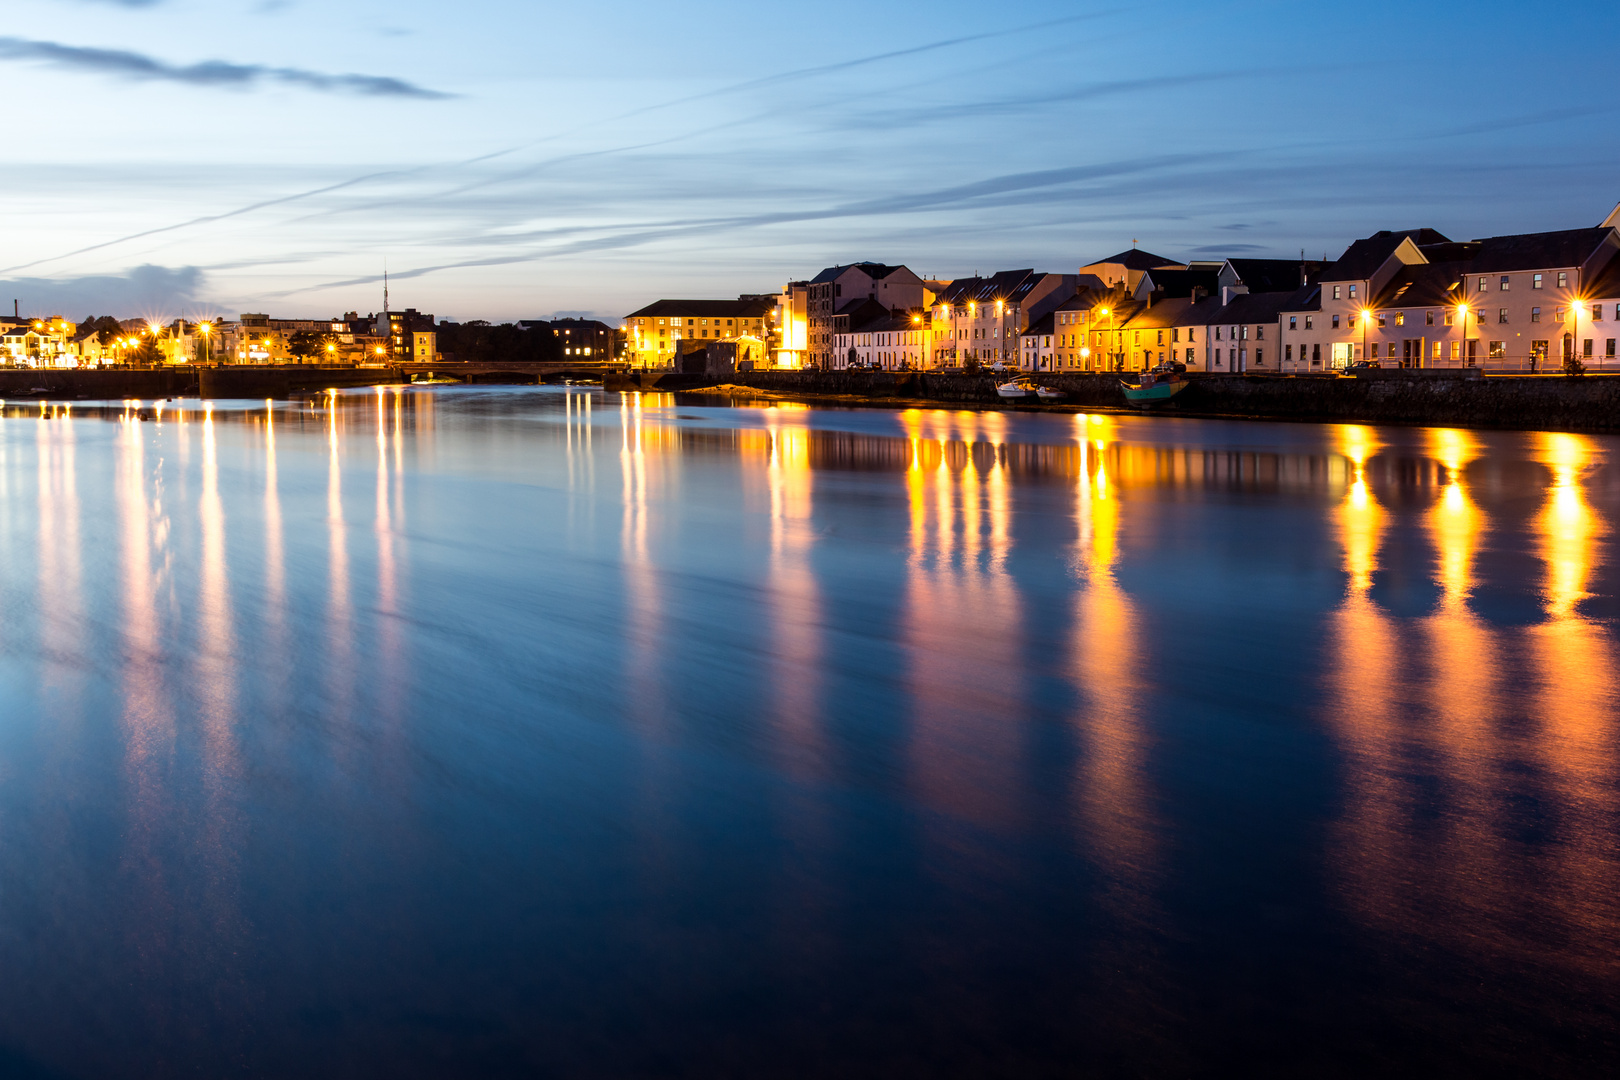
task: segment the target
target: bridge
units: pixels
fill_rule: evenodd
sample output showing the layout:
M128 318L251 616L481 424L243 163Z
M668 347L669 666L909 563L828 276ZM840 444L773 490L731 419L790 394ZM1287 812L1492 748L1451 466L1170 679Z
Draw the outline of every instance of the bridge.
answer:
M413 361L400 363L394 366L406 377L429 376L436 378L450 378L469 383L536 383L568 378L600 379L609 374L629 371L629 364L624 362L575 360L551 362L498 361L484 362L436 361L429 362Z

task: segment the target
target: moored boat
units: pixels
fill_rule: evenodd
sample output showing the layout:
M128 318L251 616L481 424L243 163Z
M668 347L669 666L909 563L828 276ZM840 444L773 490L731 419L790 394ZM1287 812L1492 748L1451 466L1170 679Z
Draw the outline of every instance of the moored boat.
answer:
M1036 393L1041 401L1054 402L1064 400L1067 396L1066 392L1045 386L1039 386Z
M1148 406L1168 401L1190 384L1177 372L1162 373L1144 372L1135 386L1122 380L1120 384L1127 402L1136 406Z
M1004 400L1026 400L1037 395L1040 387L1027 378L1019 378L996 386L997 394Z

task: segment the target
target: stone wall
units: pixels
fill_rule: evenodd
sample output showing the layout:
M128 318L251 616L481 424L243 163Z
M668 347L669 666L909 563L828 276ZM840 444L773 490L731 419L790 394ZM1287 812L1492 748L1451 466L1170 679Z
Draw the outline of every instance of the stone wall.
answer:
M1387 372L1357 378L1191 375L1189 388L1154 412L1187 415L1588 431L1620 431L1620 376L1470 376L1463 372ZM769 371L734 374L732 383L787 394L844 395L898 404L906 400L945 404L1000 404L994 388L999 379L986 375L849 371ZM1127 409L1117 376L1104 374L1042 374L1035 380L1068 393L1068 407Z

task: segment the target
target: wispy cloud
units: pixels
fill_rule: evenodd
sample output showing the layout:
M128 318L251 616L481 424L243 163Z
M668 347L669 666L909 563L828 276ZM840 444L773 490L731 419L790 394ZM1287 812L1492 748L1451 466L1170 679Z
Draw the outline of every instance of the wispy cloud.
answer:
M212 60L190 65L173 65L136 52L65 45L61 43L0 36L0 61L35 62L72 70L104 74L145 81L162 81L201 86L246 89L273 82L323 92L346 93L373 96L442 99L454 96L391 77L354 74L328 74L300 69Z
M198 267L169 267L148 264L134 268L121 275L95 275L71 278L25 278L0 280L0 292L7 300L15 298L22 313L34 315L60 315L77 319L88 313L112 313L122 316L175 314L196 308L204 280L203 272Z

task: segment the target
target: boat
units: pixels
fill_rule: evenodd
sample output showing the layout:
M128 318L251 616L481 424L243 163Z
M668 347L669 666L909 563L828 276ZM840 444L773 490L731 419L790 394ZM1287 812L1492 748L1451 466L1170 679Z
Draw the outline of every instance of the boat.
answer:
M1144 407L1162 403L1171 399L1190 384L1179 372L1142 372L1136 386L1121 380L1120 384L1128 404Z
M1064 400L1067 396L1066 392L1045 386L1039 386L1037 392L1040 401L1055 402Z
M997 386L997 393L1003 400L1026 400L1037 395L1040 387L1032 381L1026 378L1019 378Z

